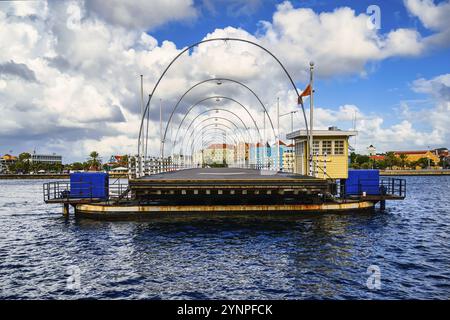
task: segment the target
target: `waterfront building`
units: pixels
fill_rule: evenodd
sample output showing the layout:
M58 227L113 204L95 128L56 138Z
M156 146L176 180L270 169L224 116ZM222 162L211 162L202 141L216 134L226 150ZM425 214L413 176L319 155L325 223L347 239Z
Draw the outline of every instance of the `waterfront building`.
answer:
M282 162L282 171L287 172L294 172L295 164L295 159L294 144L289 144L285 150L283 151Z
M279 144L275 143L272 145L269 158L270 167L275 167L277 164L277 159L279 155L278 163L278 167L280 171L293 172L293 144L288 145L280 139ZM280 149L278 154L277 147Z
M202 150L203 152L203 163L208 164L227 164L229 165L235 163L235 146L228 144L222 143L217 144L213 144L209 145L206 149Z
M259 143L253 144L250 147L250 162L253 167L256 164L257 167L271 167L272 165L271 158L272 154L272 150L269 144L267 142L266 144L258 142Z
M8 167L16 162L17 162L18 158L9 154L6 154L1 157L0 158L0 173L5 173L8 171Z
M376 149L373 145L369 145L371 146L367 147L368 155L371 156L377 155L376 154Z
M448 149L446 148L438 148L434 150L438 156L440 160L440 164L441 164L443 168L449 168L450 166L450 153Z
M62 164L62 157L61 155L57 155L54 153L50 155L48 154L38 154L34 153L32 154L31 155L30 162L33 163L55 164Z
M418 160L422 158L426 158L434 162L435 166L436 165L438 164L440 160L438 155L437 154L436 150L419 150L415 151L390 151L393 152L398 158L402 154L406 156L406 160L410 162L418 161Z
M329 130L314 130L313 133L313 175L320 178L347 179L348 175L348 161L349 138L356 135L357 131L346 131L340 130L335 127L330 127ZM287 135L287 139L295 139L295 163L294 172L299 174L308 175L310 170L309 151L307 140L308 138L306 130L297 130Z
M383 155L371 155L368 157L372 160L379 161L385 160L385 156Z
M239 142L235 147L235 162L239 165L245 166L249 164L250 148L250 144L246 142Z

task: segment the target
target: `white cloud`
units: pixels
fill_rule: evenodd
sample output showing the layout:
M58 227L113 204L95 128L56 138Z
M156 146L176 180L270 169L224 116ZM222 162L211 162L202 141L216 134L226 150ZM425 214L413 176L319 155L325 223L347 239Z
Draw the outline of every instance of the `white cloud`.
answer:
M436 32L424 38L423 43L428 46L448 46L450 39L450 21L448 18L450 14L450 1L443 1L437 4L436 4L431 0L404 0L405 5L410 14L417 17L426 28Z
M90 0L85 3L87 11L96 15L111 24L129 28L149 30L170 21L175 21L195 18L197 14L192 0L169 0L157 1L135 0L109 0L107 5L102 0Z
M37 146L43 151L62 153L71 160L82 160L89 151L96 149L102 153L115 152L135 152L139 123L139 75L144 74L146 94L175 55L182 50L168 40L160 43L144 31L170 21L190 20L197 15L192 1L172 1L121 2L114 5L100 6L98 1L48 2L16 2L0 4L0 66L10 73L0 75L0 111L2 115L0 130L0 143L8 150L10 144L22 149L16 152ZM367 27L367 16L345 7L319 14L310 9L294 8L288 1L278 5L271 22L262 22L260 30L255 35L238 28L228 27L212 31L204 38L225 37L245 38L260 43L275 53L297 80L306 81L309 60L317 61L317 74L320 78L345 74L364 74L368 63L394 56L420 55L425 49L424 38L414 29L398 29L382 34ZM150 129L150 149L156 153L159 148L158 101L162 100L165 121L174 104L182 93L195 83L213 77L229 77L243 82L254 90L266 105L276 126L276 97L280 97L281 114L296 109L295 95L288 80L274 60L258 48L241 43L211 42L183 55L169 71L156 92L152 103ZM433 115L437 131L419 132L414 129L414 122L410 118L386 129L380 115L366 115L356 106L349 104L334 110L317 106L317 126L328 127L336 122L347 125L356 113L362 128L361 141L374 139L382 144L394 141L414 145L425 139L440 139L443 114L438 107ZM212 82L194 90L181 105L174 119L178 122L188 106L203 97L217 94L232 96L248 107L262 128L264 115L258 101L246 90L236 84L224 83L219 87ZM251 124L251 118L237 104L225 101L218 103L212 100L201 105L193 115L213 105L226 107L242 116L245 121ZM436 93L437 79L415 82L415 89L432 94ZM431 25L427 18L420 18L439 34L445 29L443 25ZM34 82L12 75L13 70L25 75L34 75ZM290 121L282 121L282 132L290 131ZM302 115L297 113L297 123L301 123ZM442 110L449 106L441 103Z

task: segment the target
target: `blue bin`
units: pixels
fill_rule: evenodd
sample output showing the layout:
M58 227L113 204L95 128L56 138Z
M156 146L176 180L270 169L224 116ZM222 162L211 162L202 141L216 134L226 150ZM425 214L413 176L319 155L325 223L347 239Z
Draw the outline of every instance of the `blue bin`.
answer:
M78 173L70 173L70 198L88 198L107 199L109 194L109 177L107 173L99 172L82 172Z
M348 178L345 182L345 191L346 195L360 195L364 192L368 195L380 195L380 190L379 185L380 181L379 174L379 170L348 170Z

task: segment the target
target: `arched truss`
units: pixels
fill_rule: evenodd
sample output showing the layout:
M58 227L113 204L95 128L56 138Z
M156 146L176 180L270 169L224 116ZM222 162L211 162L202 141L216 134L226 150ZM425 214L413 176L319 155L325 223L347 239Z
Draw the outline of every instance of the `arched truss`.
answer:
M203 132L202 139L200 139L196 141L192 141L191 147L192 157L194 152L201 142L201 145L202 148L206 145L210 144L219 139L225 136L225 139L234 143L237 144L239 140L238 140L234 137L230 135L226 135L226 130L219 128L214 128L219 130L213 132L211 128L209 129L208 129Z
M199 126L207 121L213 120L214 119L218 119L226 121L228 123L232 124L237 131L240 135L245 141L245 134L249 140L251 140L251 136L248 130L245 126L245 130L243 130L232 121L229 119L223 117L213 116L215 117L210 117L202 120L195 125L195 127L193 127L192 132L189 138L190 140L194 134L194 133L198 132L197 130ZM220 124L220 122L216 122L219 120L215 120L214 124ZM185 139L187 135L186 131L186 135L184 139Z
M198 137L202 130L209 127L213 126L217 127L219 126L227 128L232 133L236 134L231 127L219 122L210 123L203 126L200 131L197 131L197 128L203 123L207 121L216 118L207 118L200 122L196 125L188 139L188 141L196 141ZM230 120L225 118L220 118L225 120L234 125L241 140L245 142L245 138L242 131L237 125ZM187 134L183 139L182 148L184 152L185 141L187 137ZM181 154L181 149L180 152Z
M209 112L218 111L228 112L229 113L233 115L237 118L238 118L241 123L242 123L243 127L247 130L249 129L244 122L241 117L240 117L235 113L229 110L222 108L212 108L214 109L209 109L204 111L199 114L193 119L191 121L187 129L186 130L186 134L188 133L190 128L195 121L197 119L201 116ZM173 150L175 150L175 148L178 142L179 141L175 140L173 144ZM258 127L256 128L260 138L262 141L262 137L261 135ZM177 140L178 136L176 136L176 138ZM178 130L177 133L178 135Z
M225 137L225 141L221 141L216 143L223 143L227 144L233 142L231 143L237 144L239 140L238 140L234 137L230 135L226 135L227 130L226 132L224 129L220 129L217 133L217 131L212 133L211 128L204 131L204 133L203 138L196 141L192 141L192 145L190 146L192 159L193 158L196 151L200 148L200 150L206 148L204 147L211 144L215 141L217 141Z
M274 134L275 136L275 131L273 123L271 118L265 106L258 96L253 90L243 83L239 81L233 79L225 78L210 78L212 79L207 79L197 83L188 89L180 98L177 102L172 111L169 117L162 140L163 140L163 152L164 150L164 143L166 139L169 125L171 124L171 120L183 98L192 90L198 86L205 83L215 81L215 82L222 81L220 82L226 81L234 83L239 85L245 88L253 94L253 95L258 101L267 115ZM256 127L256 122L247 109L246 110L250 115ZM185 117L193 107L197 104L195 104L186 112ZM235 99L231 101L237 102ZM185 116L183 119L184 120Z
M248 108L238 101L232 98L224 96L218 95L214 96L213 96L202 99L198 101L192 105L190 107L185 114L183 118L178 127L175 137L174 141L176 142L177 140L180 128L187 116L190 112L194 108L201 103L208 100L215 99L223 99L228 100L234 102L238 105L244 109L251 118L254 125L258 132L258 133L262 141L262 136L259 128L254 118L249 111ZM164 144L163 147L164 149Z
M278 58L274 54L264 47L250 40L245 39L224 37L225 38L212 38L203 40L195 43L187 47L180 52L169 64L165 69L157 81L150 95L142 116L139 130L138 143L138 155L140 155L141 149L140 151L142 137L143 125L145 117L147 117L147 131L145 149L145 156L147 155L148 133L149 105L150 107L151 100L162 79L173 64L179 57L187 51L201 44L209 42L218 41L232 41L248 43L261 49L273 57L283 70L290 82L297 95L297 98L301 105L304 118L306 131L309 137L309 128L304 107L297 88L292 78L284 66Z

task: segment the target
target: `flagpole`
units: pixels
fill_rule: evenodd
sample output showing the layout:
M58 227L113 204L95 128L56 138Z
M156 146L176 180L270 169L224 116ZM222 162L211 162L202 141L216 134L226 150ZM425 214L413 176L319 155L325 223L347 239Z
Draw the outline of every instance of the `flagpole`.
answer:
M314 62L311 61L310 64L310 117L309 130L310 148L309 152L310 160L310 176L314 175L313 174L312 170L313 152L313 114L314 110L313 97L314 90L313 89L313 76Z
M281 162L280 161L280 122L279 103L279 97L277 97L277 144L276 142L277 150L277 161L276 170L279 171L281 166L280 167Z

